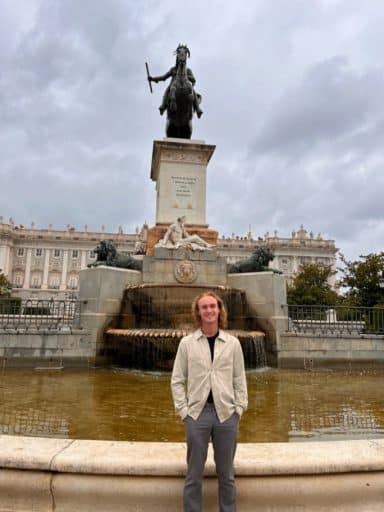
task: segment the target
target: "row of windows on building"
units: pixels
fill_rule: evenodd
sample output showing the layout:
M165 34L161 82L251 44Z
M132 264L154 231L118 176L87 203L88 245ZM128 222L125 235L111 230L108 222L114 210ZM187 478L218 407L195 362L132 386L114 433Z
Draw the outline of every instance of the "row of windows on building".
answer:
M56 259L57 258L61 257L63 250L59 249L54 249L53 251L53 255ZM35 248L34 253L35 257L42 257L43 253L43 249L39 248ZM25 248L18 248L16 253L18 257L22 257L24 256L26 251ZM79 250L72 250L72 255L71 255L73 259L77 259L79 256ZM91 259L95 259L96 255L95 251L88 251L89 257Z
M308 263L330 264L330 258L324 257L301 256L300 256L296 256L298 264L307 263ZM292 261L293 261L292 257L279 257L280 260L282 264L288 264Z
M61 281L61 275L57 273L53 273L48 276L48 282L47 284L49 289L59 289ZM12 277L12 284L13 288L22 288L24 284L24 280L25 278L24 274L20 272L15 272ZM31 274L30 280L29 287L32 288L38 289L42 287L42 277L43 277L41 273ZM67 276L66 287L70 289L77 289L79 282L79 277L75 274Z

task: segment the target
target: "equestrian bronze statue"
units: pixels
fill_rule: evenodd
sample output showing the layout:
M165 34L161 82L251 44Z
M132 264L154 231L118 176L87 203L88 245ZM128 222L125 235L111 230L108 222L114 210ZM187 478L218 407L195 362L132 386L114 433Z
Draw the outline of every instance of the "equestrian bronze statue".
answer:
M176 56L176 65L171 68L168 72L160 76L150 76L146 63L148 79L151 89L151 81L158 83L171 77L171 81L164 94L162 103L159 108L161 116L167 110L166 136L170 137L190 139L192 132L192 120L194 111L199 119L203 113L200 107L202 97L193 89L196 81L191 69L187 67L187 58L191 56L188 47L184 44L179 44L175 52Z

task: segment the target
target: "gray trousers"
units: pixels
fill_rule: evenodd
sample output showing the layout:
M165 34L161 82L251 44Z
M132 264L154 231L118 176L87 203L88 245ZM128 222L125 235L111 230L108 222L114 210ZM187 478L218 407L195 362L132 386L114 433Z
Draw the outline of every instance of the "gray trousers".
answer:
M219 488L219 512L236 512L236 493L233 464L236 447L239 420L239 416L235 413L221 424L218 418L213 404L207 403L196 421L188 415L184 421L186 430L187 450L187 472L184 489L183 503L185 512L202 512L202 485L203 473L207 455L209 440L212 439L213 449Z

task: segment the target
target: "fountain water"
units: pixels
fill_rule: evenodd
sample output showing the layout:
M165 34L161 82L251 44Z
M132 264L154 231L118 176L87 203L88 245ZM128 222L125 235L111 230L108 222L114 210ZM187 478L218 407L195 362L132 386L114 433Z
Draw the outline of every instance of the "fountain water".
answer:
M249 315L244 291L224 286L209 287L188 285L155 285L143 284L128 287L125 292L119 318L115 325L110 325L105 334L105 348L106 354L111 364L131 368L151 370L171 370L180 338L194 330L191 313L191 303L197 295L209 289L215 291L225 302L228 312L228 324L229 332L239 338L244 352L246 367L251 368L266 366L266 356L264 346L264 333L258 330L254 319Z

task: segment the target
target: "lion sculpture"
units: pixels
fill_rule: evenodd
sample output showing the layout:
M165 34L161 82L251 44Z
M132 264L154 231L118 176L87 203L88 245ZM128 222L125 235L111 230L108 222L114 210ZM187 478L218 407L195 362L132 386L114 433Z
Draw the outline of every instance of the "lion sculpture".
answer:
M142 270L142 261L138 260L134 258L129 255L122 254L118 252L111 240L102 240L99 244L94 250L97 255L97 259L94 263L88 264L88 267L106 266L129 269L136 270Z
M253 272L272 271L276 273L281 273L279 270L273 269L268 266L269 262L274 259L274 255L272 251L269 247L258 246L255 250L251 257L245 260L239 261L233 264L229 265L228 272L231 273L244 273Z

